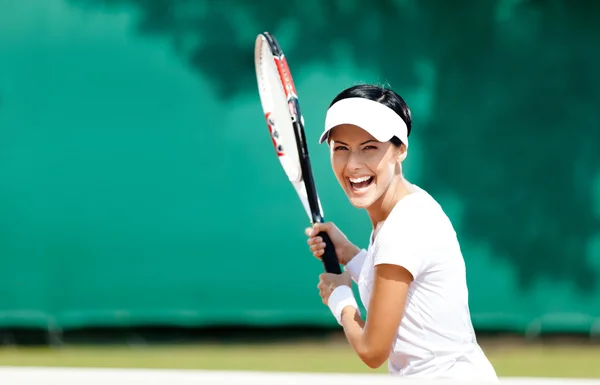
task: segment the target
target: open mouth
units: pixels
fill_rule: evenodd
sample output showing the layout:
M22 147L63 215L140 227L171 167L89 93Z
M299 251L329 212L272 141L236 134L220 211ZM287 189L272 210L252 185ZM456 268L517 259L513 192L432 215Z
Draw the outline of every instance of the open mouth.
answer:
M366 191L373 182L375 177L371 176L364 176L362 177L352 178L348 178L351 188L354 192L356 192L360 193Z

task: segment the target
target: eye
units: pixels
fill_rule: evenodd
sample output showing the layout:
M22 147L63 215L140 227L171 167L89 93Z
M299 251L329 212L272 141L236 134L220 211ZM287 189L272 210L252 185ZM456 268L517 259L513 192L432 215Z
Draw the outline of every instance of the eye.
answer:
M368 145L364 147L364 151L365 150L377 149L377 147L372 145Z
M338 145L334 147L334 151L344 150L348 150L346 149L348 148L342 145Z

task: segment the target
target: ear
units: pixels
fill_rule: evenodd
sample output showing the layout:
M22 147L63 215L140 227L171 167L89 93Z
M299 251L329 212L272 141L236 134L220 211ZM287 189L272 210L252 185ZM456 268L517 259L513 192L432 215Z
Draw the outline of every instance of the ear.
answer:
M396 157L396 162L399 164L403 162L406 158L407 154L407 149L404 143L403 142L397 152Z

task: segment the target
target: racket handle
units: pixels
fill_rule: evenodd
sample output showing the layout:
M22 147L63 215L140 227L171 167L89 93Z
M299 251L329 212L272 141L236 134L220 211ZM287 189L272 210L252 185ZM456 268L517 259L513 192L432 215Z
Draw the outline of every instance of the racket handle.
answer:
M317 235L322 238L326 245L325 248L324 253L322 256L322 262L327 273L340 274L342 273L333 243L326 232L322 232Z

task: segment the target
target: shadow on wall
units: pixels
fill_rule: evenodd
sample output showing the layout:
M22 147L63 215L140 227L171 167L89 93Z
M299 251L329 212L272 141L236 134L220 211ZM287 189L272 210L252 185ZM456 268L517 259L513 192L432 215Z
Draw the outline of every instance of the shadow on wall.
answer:
M137 31L143 36L166 36L191 67L214 80L215 95L225 101L238 93L252 91L256 88L252 57L255 34L265 30L273 32L285 26L297 36L286 43L285 50L294 57L294 67L331 60L336 45L350 46L355 64L376 70L402 94L402 88L415 86L417 64L422 58L431 61L436 71L432 115L426 124L419 123L424 117L415 116L415 135L420 136L424 152L431 155L424 160L422 185L434 194L450 192L459 196L462 206L460 237L489 244L499 258L507 258L518 273L523 290L540 278L570 282L586 293L594 289L596 273L588 259L588 244L598 230L597 214L593 211L593 185L600 163L600 152L594 148L600 137L600 120L596 107L600 102L600 55L597 50L600 28L594 26L600 12L600 2L579 0L547 1L493 1L463 0L458 2L382 0L372 4L339 0L324 2L249 0L66 0L72 5L96 11L113 6L133 6L138 8L141 16ZM477 258L465 250L466 259Z

